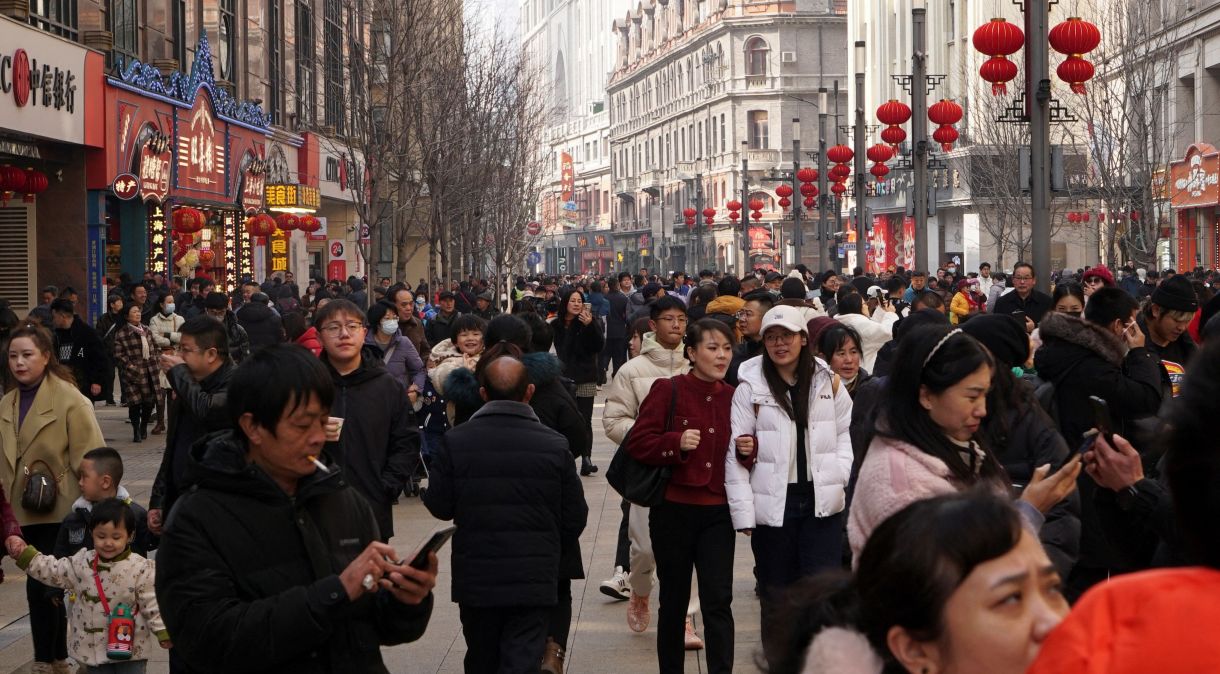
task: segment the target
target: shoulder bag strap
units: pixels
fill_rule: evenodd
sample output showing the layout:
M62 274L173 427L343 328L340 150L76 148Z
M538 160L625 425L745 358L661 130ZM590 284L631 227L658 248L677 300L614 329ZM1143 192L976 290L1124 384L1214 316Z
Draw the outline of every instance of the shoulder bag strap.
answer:
M675 377L671 377L671 396L669 414L667 419L665 431L668 432L672 429L673 422L676 410L677 389L678 387Z
M104 592L98 571L98 553L95 551L94 557L92 563L93 576L98 593L99 600L103 609L105 615L109 617L111 612L107 599Z

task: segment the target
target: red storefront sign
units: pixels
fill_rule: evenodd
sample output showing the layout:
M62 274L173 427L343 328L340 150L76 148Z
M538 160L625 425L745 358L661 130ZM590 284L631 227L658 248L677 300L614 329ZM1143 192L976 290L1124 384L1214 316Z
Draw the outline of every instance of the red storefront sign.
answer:
M131 174L122 174L117 176L112 185L112 190L118 199L125 200L130 200L136 197L139 193L139 182L137 177Z
M170 182L172 154L168 148L159 153L155 151L152 142L146 142L140 152L138 177L140 198L146 201L151 200L162 203L168 195Z
M1213 206L1220 202L1220 155L1213 146L1205 143L1196 143L1189 148L1184 159L1170 164L1170 174L1169 189L1171 203L1176 209Z

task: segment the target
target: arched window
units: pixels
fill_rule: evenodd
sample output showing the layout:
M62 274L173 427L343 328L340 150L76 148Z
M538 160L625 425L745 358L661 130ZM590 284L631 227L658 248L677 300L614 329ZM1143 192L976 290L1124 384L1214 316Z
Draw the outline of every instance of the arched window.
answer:
M746 74L750 76L763 76L767 75L767 63L769 55L769 48L765 40L761 37L754 37L747 40L745 49L746 57Z

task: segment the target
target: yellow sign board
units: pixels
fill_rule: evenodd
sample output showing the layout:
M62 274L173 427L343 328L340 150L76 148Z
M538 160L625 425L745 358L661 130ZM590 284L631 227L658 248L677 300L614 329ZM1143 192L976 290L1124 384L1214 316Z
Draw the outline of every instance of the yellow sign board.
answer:
M320 208L320 191L316 188L303 185L289 184L270 184L265 187L265 204L267 209L293 213L312 213Z

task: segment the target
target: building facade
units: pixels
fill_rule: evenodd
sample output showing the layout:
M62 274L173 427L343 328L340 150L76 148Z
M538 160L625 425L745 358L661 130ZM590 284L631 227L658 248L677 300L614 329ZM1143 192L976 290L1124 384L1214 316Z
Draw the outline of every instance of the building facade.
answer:
M829 96L827 146L832 145L846 109L847 3L843 0L791 0L776 2L737 0L645 0L611 24L617 43L607 102L611 118L609 146L614 198L612 209L614 255L619 269L647 268L659 272L713 268L740 273L743 267L794 265L791 216L776 205L777 172L792 171L795 160L810 166L819 146L818 90L841 93ZM764 201L763 217L751 223L746 246L741 224L730 224L726 204L745 195ZM683 211L698 204L716 211L711 225L687 229ZM821 245L807 232L801 261L816 266ZM793 139L800 140L800 154L794 149Z

